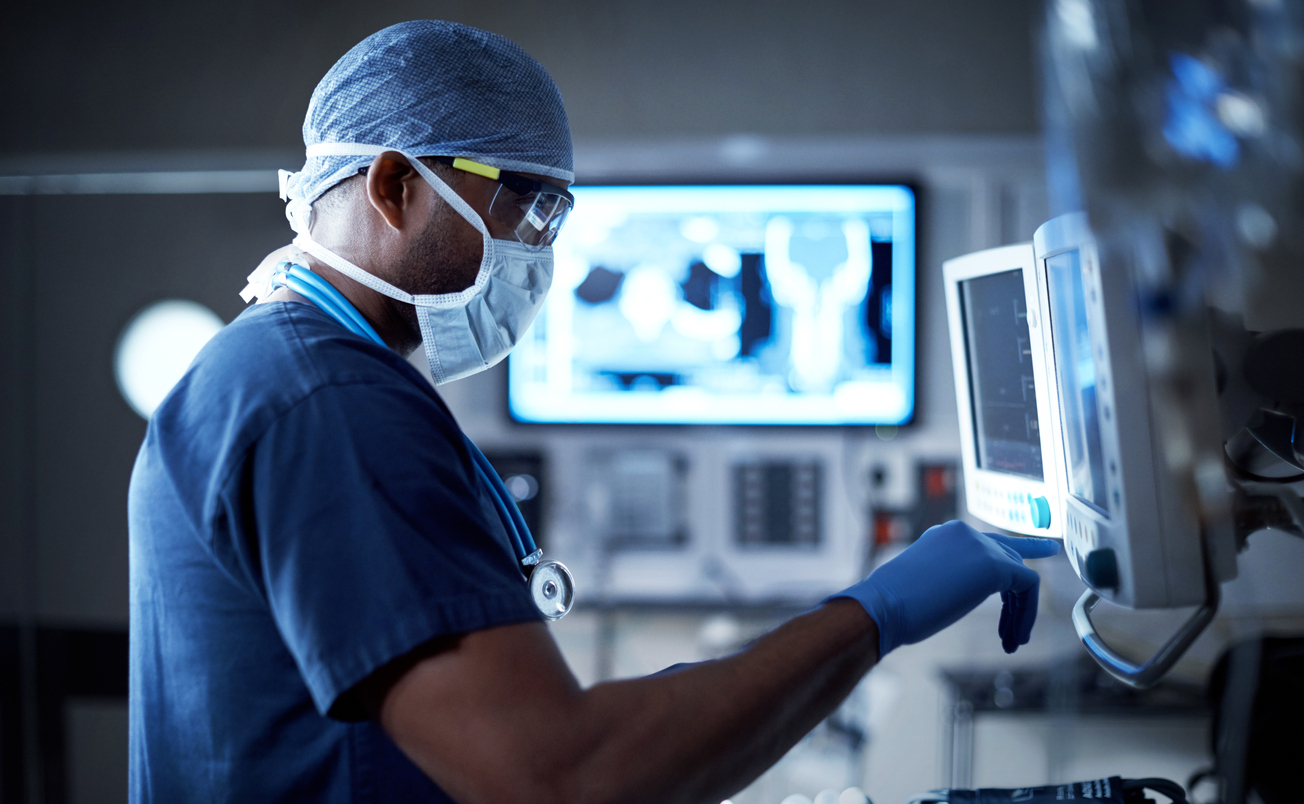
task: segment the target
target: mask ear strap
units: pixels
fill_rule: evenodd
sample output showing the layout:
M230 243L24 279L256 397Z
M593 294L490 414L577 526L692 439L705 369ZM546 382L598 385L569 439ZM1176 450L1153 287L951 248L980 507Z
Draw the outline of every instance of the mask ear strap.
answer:
M416 157L398 148L352 143L319 143L308 147L306 153L307 158L319 156L376 156L389 151L399 153L406 157L413 168L429 182L442 198L488 239L490 236L486 226L480 216L434 172Z
M458 194L432 170L418 159L404 154L415 168L436 190L446 202L455 209L480 232L487 241L491 237L483 220L469 205L462 197Z
M293 245L315 257L341 273L379 293L399 301L414 304L417 297L400 289L369 273L358 268L354 265L318 243L308 233L301 233L293 240Z
M317 156L376 156L389 151L399 153L406 157L411 165L433 188L441 197L482 234L483 244L482 260L475 284L468 290L472 293L479 291L487 281L494 247L493 240L483 219L471 208L469 204L435 173L416 157L407 152L397 148L355 143L318 143L307 147L306 156L310 158Z

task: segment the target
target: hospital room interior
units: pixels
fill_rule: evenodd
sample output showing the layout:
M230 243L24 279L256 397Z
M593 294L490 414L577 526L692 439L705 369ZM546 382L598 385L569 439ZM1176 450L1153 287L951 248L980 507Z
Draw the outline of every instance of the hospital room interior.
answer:
M484 454L546 560L529 582L566 661L584 687L728 656L892 561L933 527L958 519L980 532L1056 539L1058 554L1025 562L1040 576L1031 639L1011 654L1001 648L1002 594L928 639L890 651L827 718L728 802L741 804L880 804L979 800L953 791L1000 788L1003 802L1089 780L1151 780L1106 800L1243 804L1298 801L1304 718L1304 274L1304 4L1290 0L1208 0L1174 9L1148 0L1008 0L623 2L487 0L64 4L19 1L0 28L5 125L0 126L0 406L0 804L128 802L130 608L127 497L149 421L203 347L248 307L241 293L264 258L293 239L278 173L304 166L303 115L320 76L361 39L402 20L448 19L508 37L548 70L563 97L574 145L573 205L555 242L549 296L506 360L437 388L464 433ZM430 378L429 359L417 348L408 362Z

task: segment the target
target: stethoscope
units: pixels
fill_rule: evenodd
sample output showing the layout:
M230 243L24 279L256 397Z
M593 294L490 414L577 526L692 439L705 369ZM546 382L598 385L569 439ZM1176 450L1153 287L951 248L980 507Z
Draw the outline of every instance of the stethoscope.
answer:
M560 561L542 561L543 551L538 548L514 498L484 455L468 437L462 437L472 459L478 479L491 491L490 496L519 560L535 605L547 620L558 620L572 608L574 593L574 581L568 569ZM369 323L337 289L307 268L288 262L280 262L272 278L272 287L284 286L312 302L347 329L384 347L389 348Z

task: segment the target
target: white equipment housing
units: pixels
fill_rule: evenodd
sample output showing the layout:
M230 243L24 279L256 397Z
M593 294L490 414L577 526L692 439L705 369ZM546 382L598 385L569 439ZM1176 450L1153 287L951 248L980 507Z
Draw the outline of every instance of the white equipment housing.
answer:
M972 253L944 262L943 271L960 428L966 506L973 516L1005 530L1028 535L1062 537L1063 512L1060 474L1058 413L1045 345L1046 306L1031 242Z
M1141 324L1130 267L1121 262L1104 271L1084 214L1070 214L1046 222L1034 234L1034 250L1047 302L1048 321L1044 328L1062 434L1059 482L1066 550L1076 572L1097 595L1127 608L1167 608L1206 603L1205 560L1199 522L1190 506L1181 505L1177 485L1160 452L1158 411L1153 408L1144 360Z

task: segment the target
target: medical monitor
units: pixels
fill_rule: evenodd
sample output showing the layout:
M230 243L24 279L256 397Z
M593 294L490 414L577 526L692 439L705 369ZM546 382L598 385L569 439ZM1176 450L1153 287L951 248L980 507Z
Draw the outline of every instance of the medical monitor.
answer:
M509 411L517 421L541 423L814 425L903 424L911 418L914 406L914 311L916 196L905 185L764 185L582 186L573 189L576 205L554 248L555 269L551 292L534 325L509 357Z
M1083 214L1056 217L1038 229L1034 237L1035 255L1048 302L1046 335L1060 424L1060 492L1063 499L1063 533L1067 555L1078 575L1102 597L1131 608L1171 607L1201 603L1205 597L1204 566L1199 525L1192 510L1181 504L1173 473L1158 448L1163 424L1151 403L1135 281L1129 265L1119 257L1106 266Z
M1043 337L1044 315L1032 245L1025 243L973 253L945 262L943 269L961 435L961 450L967 507L972 515L1002 529L1030 535L1060 537L1062 516L1057 471L1058 436Z

